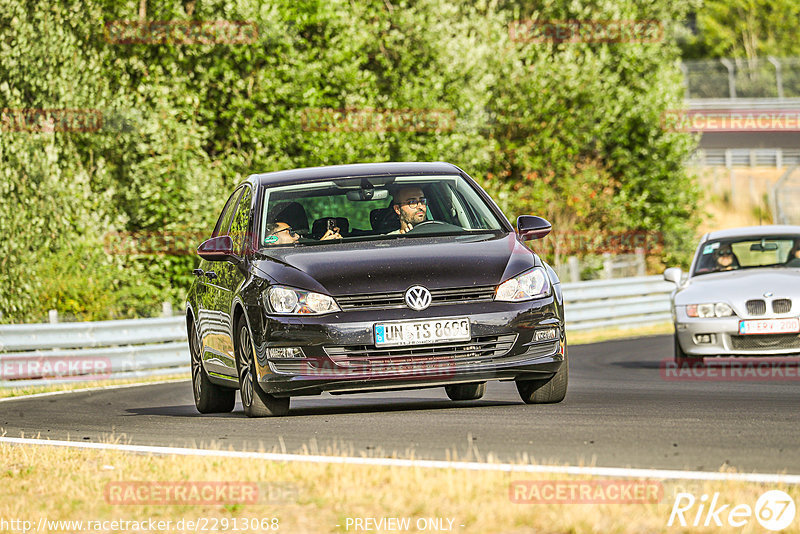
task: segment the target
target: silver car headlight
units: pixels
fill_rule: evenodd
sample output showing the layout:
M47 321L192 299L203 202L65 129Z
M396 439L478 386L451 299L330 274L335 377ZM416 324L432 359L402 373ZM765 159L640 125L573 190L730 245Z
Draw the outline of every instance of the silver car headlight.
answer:
M495 297L495 301L518 302L544 296L548 294L550 284L546 273L542 267L536 267L504 282L497 287Z
M280 286L272 286L268 291L265 299L269 308L274 312L280 314L302 315L307 314L322 314L342 311L332 297L319 293Z
M686 308L687 315L690 317L708 318L717 317L726 317L734 315L733 309L727 303L721 302L715 303L708 303L687 305Z

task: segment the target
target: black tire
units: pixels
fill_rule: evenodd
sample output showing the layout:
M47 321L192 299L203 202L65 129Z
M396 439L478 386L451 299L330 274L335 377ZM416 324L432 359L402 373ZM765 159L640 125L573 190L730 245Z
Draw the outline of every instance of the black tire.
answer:
M282 416L288 414L290 401L289 397L277 398L264 392L256 380L256 370L253 356L254 350L252 339L246 320L242 317L238 322L235 347L240 387L240 394L245 415L252 417Z
M565 345L564 357L563 362L559 369L551 378L538 380L520 380L516 381L517 390L522 400L527 404L539 404L560 403L565 397L568 384L568 355Z
M222 387L211 382L201 362L199 333L197 331L195 323L191 321L189 327L189 341L191 360L191 369L194 401L197 409L200 413L224 413L231 412L235 405L235 389Z
M461 401L476 400L481 398L484 396L486 388L486 382L481 383L463 384L445 386L446 395L453 401Z
M674 358L678 368L702 366L703 364L703 357L698 357L687 355L682 349L679 343L677 333L674 333L674 337L673 341L674 347Z

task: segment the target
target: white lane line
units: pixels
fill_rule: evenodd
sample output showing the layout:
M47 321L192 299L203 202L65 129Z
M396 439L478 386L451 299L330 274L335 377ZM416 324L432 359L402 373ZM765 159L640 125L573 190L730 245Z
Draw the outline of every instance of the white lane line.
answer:
M145 382L140 382L129 384L123 384L100 386L76 389L70 389L16 396L0 398L0 402L6 402L16 400L27 399L74 393L94 391L105 390L120 389L150 385L163 384L167 383L188 381L191 377L182 378Z
M582 467L466 462L355 457L346 457L217 450L88 442L81 442L9 437L1 436L0 442L12 444L52 446L168 455L222 457L264 460L282 462L305 462L312 463L431 468L482 471L499 471L519 473L543 473L613 477L719 481L734 481L779 484L800 484L800 475L757 473L734 473L605 467Z

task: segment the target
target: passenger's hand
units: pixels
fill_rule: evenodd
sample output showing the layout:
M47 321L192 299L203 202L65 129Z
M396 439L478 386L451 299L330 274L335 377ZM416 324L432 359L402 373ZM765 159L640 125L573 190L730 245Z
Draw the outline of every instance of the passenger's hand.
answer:
M331 230L327 230L325 234L320 238L321 240L338 239L342 239L342 237L339 232L339 227L335 227Z

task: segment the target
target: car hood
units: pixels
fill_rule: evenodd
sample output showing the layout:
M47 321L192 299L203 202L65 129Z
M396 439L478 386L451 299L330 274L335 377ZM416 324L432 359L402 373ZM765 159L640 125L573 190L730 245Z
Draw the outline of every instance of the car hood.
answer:
M711 302L726 302L733 306L737 312L743 311L745 301L752 299L768 299L783 298L800 299L800 269L786 268L760 268L707 274L692 277L686 286L677 292L675 296L676 305L696 304ZM764 297L765 293L772 293L773 297Z
M253 267L271 282L329 294L335 296L403 291L417 284L433 289L496 285L505 280L541 263L531 250L518 241L514 233L498 237L476 236L451 236L408 238L267 249L262 249Z

